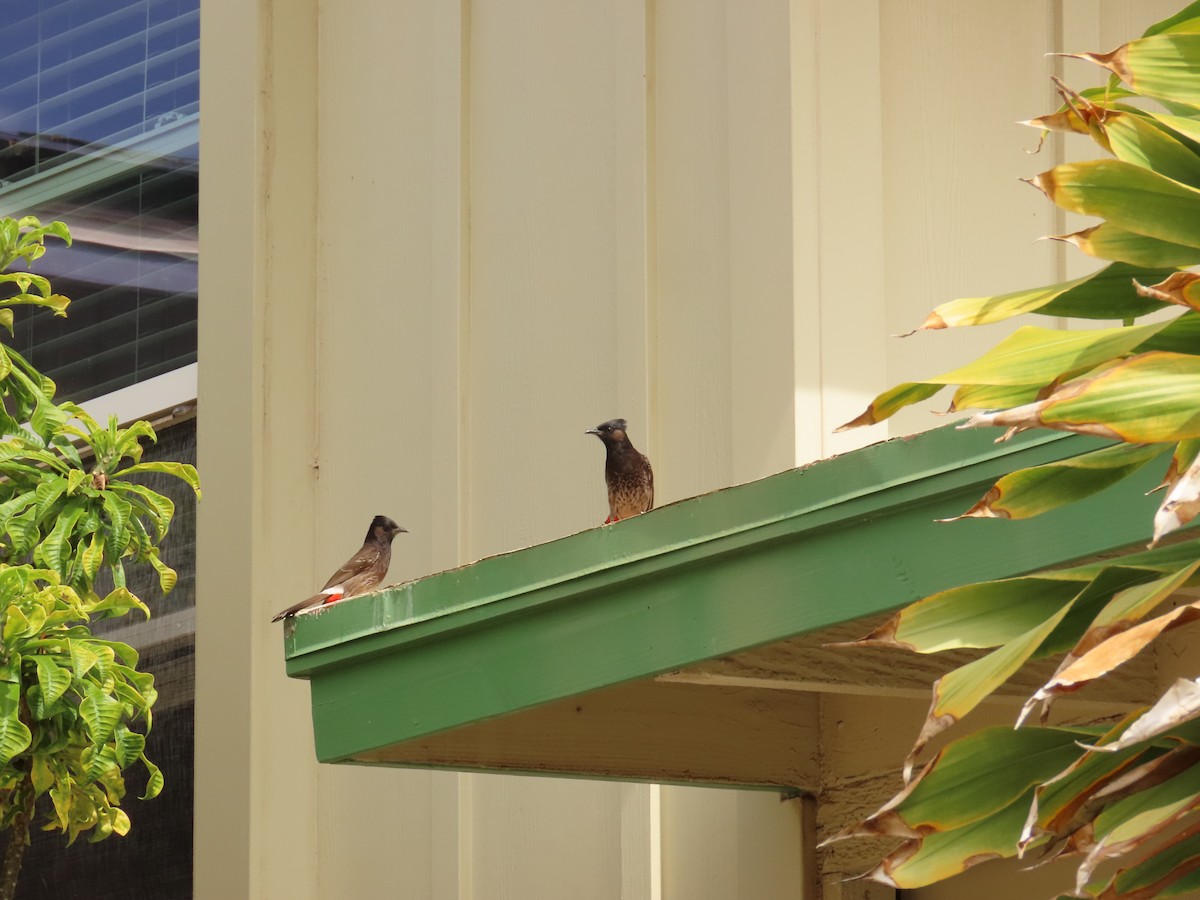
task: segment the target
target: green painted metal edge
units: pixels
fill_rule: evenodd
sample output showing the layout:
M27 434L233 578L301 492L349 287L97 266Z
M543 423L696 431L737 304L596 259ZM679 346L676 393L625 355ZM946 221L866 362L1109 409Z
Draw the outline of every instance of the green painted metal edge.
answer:
M1106 443L1086 437L1035 433L995 446L996 431L957 431L948 427L906 439L897 439L746 484L679 502L614 526L601 527L404 584L297 619L284 638L288 674L311 679L317 755L323 761L345 760L374 749L886 611L955 584L1015 575L1147 540L1156 501L1144 495L1161 473L1152 466L1108 491L1070 507L1028 521L970 520L946 525L933 520L965 511L1002 473L1076 455Z

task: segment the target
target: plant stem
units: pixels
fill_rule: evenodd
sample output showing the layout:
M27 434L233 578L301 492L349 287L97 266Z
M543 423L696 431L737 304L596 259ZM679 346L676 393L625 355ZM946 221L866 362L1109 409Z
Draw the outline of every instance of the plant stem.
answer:
M14 791L14 799L22 805L14 818L11 828L8 842L0 869L0 900L14 900L18 878L25 850L29 840L30 826L34 811L35 796L30 775L27 775Z

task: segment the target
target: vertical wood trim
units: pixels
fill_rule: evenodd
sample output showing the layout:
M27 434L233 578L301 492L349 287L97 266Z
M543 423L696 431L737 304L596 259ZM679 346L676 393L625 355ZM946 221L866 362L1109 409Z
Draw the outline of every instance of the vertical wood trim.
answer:
M267 560L313 558L316 500L316 436L315 371L317 272L315 255L291 250L316 246L317 2L248 5L218 0L202 9L201 92L206 113L200 124L205 186L200 195L200 354L213 364L200 365L198 391L206 410L198 422L198 453L208 496L198 510L198 556L194 893L202 897L250 898L279 893L306 899L317 890L315 786L307 692L288 683L277 666L280 628L267 621L279 596L304 596L312 587L311 564L275 569Z
M616 225L614 256L617 329L615 380L618 406L640 433L647 436L645 451L652 457L654 428L650 414L650 375L652 304L650 285L651 224L650 159L650 90L646 79L651 65L649 28L652 3L630 0L612 5L614 21L614 94L612 131L615 137L613 166L614 210Z
M469 469L469 355L466 350L470 326L470 0L454 3L435 4L432 9L436 68L431 74L432 117L430 140L433 146L431 192L432 235L431 286L433 369L429 374L429 385L437 385L444 401L433 404L429 440L437 450L433 455L432 494L439 499L432 509L432 565L441 568L450 568L469 560L470 510L466 480Z
M735 484L791 468L795 461L795 396L794 392L792 195L788 189L793 173L790 142L791 74L790 7L788 0L752 3L726 2L724 20L726 115L727 212L728 298L731 459L731 476Z
M863 429L835 435L836 427L859 414L888 381L885 339L884 209L880 15L876 0L816 0L819 68L816 84L818 112L818 171L820 326L822 381L822 448L825 455L843 452L879 440L881 436Z
M661 900L661 861L659 791L658 785L636 784L625 784L620 787L621 821L621 863L622 869L621 900Z
M794 465L802 465L824 457L825 440L822 395L820 224L819 110L814 86L818 83L819 46L817 0L791 0L789 10L790 78L790 108L792 281L793 303L792 324L794 411Z
M658 95L658 34L659 0L643 0L643 11L645 47L644 69L645 85L645 143L644 152L646 208L645 237L646 281L646 305L645 312L647 339L646 377L650 443L654 449L661 447L661 348L659 290L659 256L658 233L659 226L658 129L657 99Z
M208 0L201 9L201 101L206 111L220 109L223 116L204 115L199 128L206 176L199 198L200 237L199 288L206 305L198 326L199 354L227 353L225 365L203 366L198 373L198 396L206 411L197 423L198 463L205 476L206 500L197 509L197 569L204 574L197 583L196 648L194 854L193 887L196 897L249 897L253 769L250 765L253 700L252 630L248 628L244 588L252 579L251 554L241 545L253 538L245 501L253 493L251 467L223 436L230 434L251 434L255 416L252 392L241 387L256 382L258 302L238 311L242 296L258 297L255 258L258 164L254 150L259 82L261 78L261 17L257 6L245 11L237 0ZM226 316L236 316L242 327L225 330ZM213 482L220 478L228 490L213 491ZM240 28L228 27L240 14ZM226 731L221 722L237 724Z

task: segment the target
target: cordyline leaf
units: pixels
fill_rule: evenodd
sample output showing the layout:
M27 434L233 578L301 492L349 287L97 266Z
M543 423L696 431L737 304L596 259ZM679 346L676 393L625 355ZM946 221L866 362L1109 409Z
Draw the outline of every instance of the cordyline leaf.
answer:
M1145 806L1154 806L1162 798L1151 793L1195 767L1200 758L1200 748L1192 746L1181 746L1165 753L1150 755L1087 795L1065 828L1066 836L1057 855L1085 853L1107 840L1109 832L1123 823L1128 815L1135 815ZM1177 790L1180 785L1177 781L1170 790Z
M1043 622L989 654L950 672L938 679L934 684L932 704L914 746L905 760L903 773L905 782L909 782L916 757L932 738L957 722L1010 677L1032 656L1057 627L1071 609L1072 600Z
M1157 848L1146 860L1118 871L1103 891L1095 895L1097 900L1133 900L1137 898L1157 898L1174 896L1200 885L1200 879L1188 879L1186 883L1181 883L1187 876L1200 870L1200 824L1194 824L1170 840L1165 846Z
M1157 749L1143 746L1127 748L1110 754L1083 754L1071 765L1055 776L1044 780L1035 790L1026 823L1019 840L1019 855L1023 855L1032 843L1044 834L1060 836L1046 848L1046 862L1058 855L1052 851L1064 841L1061 836L1074 833L1093 818L1101 804L1091 800L1094 795L1123 775L1142 757L1149 754L1155 757L1163 754ZM1100 738L1099 745L1107 747L1138 714L1134 712Z
M1200 356L1153 350L1122 361L1097 374L1067 383L1044 400L1007 410L977 414L959 427L1003 426L1020 430L1039 426L1053 429L1113 438L1131 443L1147 443L1200 437L1200 409L1190 399L1200 393Z
M1184 472L1174 482L1155 515L1154 526L1153 543L1157 543L1161 538L1191 522L1200 510L1200 456L1195 456Z
M1039 691L1025 703L1016 723L1018 728L1039 701L1044 704L1042 717L1044 722L1051 701L1058 691L1043 692L1059 677L1072 670L1076 662L1110 639L1125 632L1173 595L1192 578L1200 564L1199 559L1175 572L1157 579L1125 588L1114 594L1062 661L1048 685Z
M1019 121L1016 123L1047 132L1068 133L1086 135L1091 135L1091 123L1094 116L1090 116L1086 122L1080 114L1080 109L1066 106L1055 112L1035 117L1031 119Z
M1191 751L1192 764L1172 778L1145 788L1107 808L1095 821L1094 837L1098 837L1089 850L1086 858L1077 871L1077 892L1083 889L1095 868L1106 860L1123 854L1140 846L1200 805L1200 766L1194 765L1200 753L1189 747L1168 754L1163 760L1177 752Z
M1045 385L963 385L956 390L947 412L956 412L968 409L989 409L1006 408L1025 404L1041 399L1050 392L1045 390Z
M1032 795L1030 791L998 813L959 829L931 834L923 838L906 842L886 857L878 867L867 876L873 880L901 889L918 888L947 878L983 861L1014 856L1016 841L1024 821L1028 802Z
M1200 716L1200 681L1180 678L1170 687L1153 707L1134 721L1118 740L1089 749L1111 752L1118 751L1168 732L1185 722L1192 720Z
M1009 642L1041 623L1069 601L1087 618L1077 628L1080 635L1091 620L1093 605L1117 591L1153 579L1158 572L1173 572L1200 556L1200 548L1190 542L1123 558L1120 566L1105 561L1057 570L1050 570L1009 579L964 585L942 591L909 605L859 641L828 646L893 646L927 654L950 649L995 647Z
M996 647L1014 639L1046 619L1078 594L1081 585L1070 581L1044 577L1040 574L1031 576L965 585L939 592L906 607L881 626L849 646L888 646L899 647L922 653L932 653L950 649ZM1092 579L1088 577L1081 580L1086 583Z
M1118 633L1102 641L1054 676L1049 682L1036 692L1031 702L1074 690L1130 660L1162 632L1200 618L1200 600L1194 603L1178 607L1167 613Z
M1020 730L999 726L978 731L944 747L900 793L870 817L830 838L826 843L850 837L883 835L916 838L935 832L963 827L1001 810L1026 793L1033 786L1053 776L1082 755L1077 743L1084 732L1070 729L1034 728Z
M1173 323L1167 320L1138 326L1075 331L1026 326L1018 329L984 354L967 365L918 382L902 384L876 397L862 415L840 427L839 431L883 420L904 407L925 399L949 384L1021 385L1048 384L1067 375L1086 371L1113 358L1131 352Z
M1200 276L1189 272L1175 272L1159 283L1147 286L1134 280L1134 284L1139 295L1195 310L1200 308L1200 286L1195 283L1200 280Z
M1189 540L1175 544L1122 555L1119 561L1120 568L1140 569L1161 574L1169 574L1200 558L1200 540ZM1075 580L1094 578L1103 571L1114 567L1114 560L1102 560L1060 570L1054 570L1038 573L1038 577L1047 578L1062 577Z
M989 297L957 299L938 306L918 329L939 329L956 326L990 324L1024 313L1038 312L1052 302L1060 309L1069 308L1075 312L1057 312L1052 315L1077 315L1090 318L1119 318L1151 312L1154 308L1131 298L1130 281L1135 277L1149 277L1145 269L1120 263L1114 263L1098 271L1070 281ZM1128 309L1132 300L1137 310L1132 312ZM1165 269L1159 273L1166 277L1171 270Z
M1028 518L1092 495L1131 475L1151 460L1167 451L1169 444L1118 444L1065 460L1020 470L1001 477L982 499L960 516L945 521L969 517L990 517L1010 519Z
M1192 463L1200 452L1200 439L1189 439L1178 442L1173 452L1169 467L1161 483L1147 493L1153 493L1164 488L1169 488L1176 484L1180 476Z
M888 418L901 409L929 398L942 389L942 385L919 383L902 383L882 393L875 398L864 412L854 419L838 427L835 431L841 432L857 427L875 424Z
M1110 112L1103 117L1100 126L1108 139L1111 151L1119 159L1142 167L1192 187L1200 187L1200 158L1181 142L1156 125L1153 118L1132 113Z
M1195 31L1197 26L1196 20L1200 15L1200 0L1195 0L1176 13L1149 26L1142 36L1146 37L1170 31L1183 30Z
M1124 229L1185 246L1200 247L1200 223L1195 214L1200 198L1200 191L1135 165L1117 160L1093 160L1060 165L1033 178L1030 183L1044 192L1052 202L1064 209L1084 215L1100 217Z
M1087 60L1108 69L1137 93L1192 105L1200 104L1200 33L1161 33L1129 42L1108 53L1063 54L1076 58Z
M1161 125L1167 128L1193 143L1200 143L1200 121L1192 117L1184 115L1174 115L1149 111L1145 113Z
M1089 369L1115 357L1130 352L1172 323L1168 320L1138 326L1074 331L1027 326L1018 329L982 355L966 365L926 380L936 384L966 384L1013 385L1046 384L1059 378L1065 373Z
M1137 348L1138 352L1161 351L1180 353L1188 355L1200 355L1200 314L1194 311L1188 310L1169 322L1166 328L1149 338Z
M1084 253L1095 258L1122 262L1141 268L1163 268L1189 266L1200 263L1200 249L1170 242L1132 232L1107 222L1070 234L1048 236L1048 239L1072 244ZM1137 308L1132 301L1124 301L1133 309ZM1131 311L1128 315L1137 316L1140 312Z

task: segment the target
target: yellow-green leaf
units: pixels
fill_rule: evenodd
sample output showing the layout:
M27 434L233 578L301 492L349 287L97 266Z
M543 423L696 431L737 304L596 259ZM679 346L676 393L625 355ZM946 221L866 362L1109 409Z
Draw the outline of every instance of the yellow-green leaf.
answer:
M863 413L835 430L839 432L862 426L875 424L888 418L903 408L931 397L942 389L943 385L924 383L903 383L877 396Z
M1126 478L1169 449L1169 444L1118 444L1068 459L1016 471L999 479L983 498L959 517L994 517L1010 519L1028 518L1092 495Z
M931 834L921 839L906 842L890 854L868 877L900 889L918 888L950 877L989 859L1013 857L1016 852L1016 843L1024 823L1032 794L1031 790L996 814L959 829Z
M42 690L45 705L49 706L58 700L72 684L72 671L59 666L54 657L43 655L34 655L33 658L36 666L38 682Z
M1102 319L1117 319L1141 315L1154 310L1158 305L1138 299L1130 288L1133 277L1147 278L1149 274L1144 267L1137 267L1121 263L1116 263L1079 278L1046 286L989 297L961 298L938 306L919 328L936 329L956 326L989 324L1024 313L1042 313L1055 316L1068 315ZM1155 267L1154 274L1166 277L1173 269Z
M917 755L932 738L961 719L1002 684L1033 655L1059 625L1071 609L1072 603L1068 603L1043 622L985 656L956 669L938 679L934 684L933 702L916 742L905 763L906 778Z
M1044 389L1043 385L971 385L962 385L954 393L949 412L955 412L971 409L995 409L1021 405L1037 400Z
M33 735L20 717L20 699L21 689L20 684L9 681L0 681L0 768L6 767L15 756L29 747Z
M1200 191L1135 165L1118 160L1093 160L1084 162L1063 164L1036 176L1031 182L1059 206L1071 212L1103 218L1124 229L1173 243L1200 248L1200 218L1195 214L1200 202Z
M107 695L100 686L92 682L88 682L85 689L85 694L79 705L80 716L84 720L93 743L97 745L105 744L113 734L120 719L122 703Z
M952 384L1026 385L1049 383L1067 373L1089 369L1116 356L1129 352L1169 325L1171 321L1160 321L1137 326L1074 331L1027 326L1018 329L984 354L968 364L925 380L939 385Z
M1093 62L1110 70L1138 94L1194 105L1200 104L1200 33L1160 33L1128 42L1110 53L1069 54Z
M976 414L961 427L1001 426L1021 429L1040 426L1053 429L1101 436L1134 443L1170 441L1200 437L1200 408L1192 400L1200 394L1200 357L1187 354L1153 351L1132 357L1108 368L1098 374L1065 384L1044 400L1003 411Z
M1110 112L1103 117L1101 126L1108 138L1113 154L1119 159L1145 168L1192 187L1200 187L1200 158L1181 142L1156 125L1153 117L1123 112Z
M1051 239L1071 243L1084 253L1095 258L1124 262L1138 267L1159 268L1189 266L1200 263L1200 248L1165 241L1130 231L1105 221L1099 225L1070 234L1051 236Z
M1014 729L1005 725L979 730L945 746L898 795L861 823L839 833L834 839L857 836L885 835L915 838L968 825L1003 809L1026 793L1029 789L1064 770L1084 754L1077 742L1091 735L1077 730L1061 728Z

